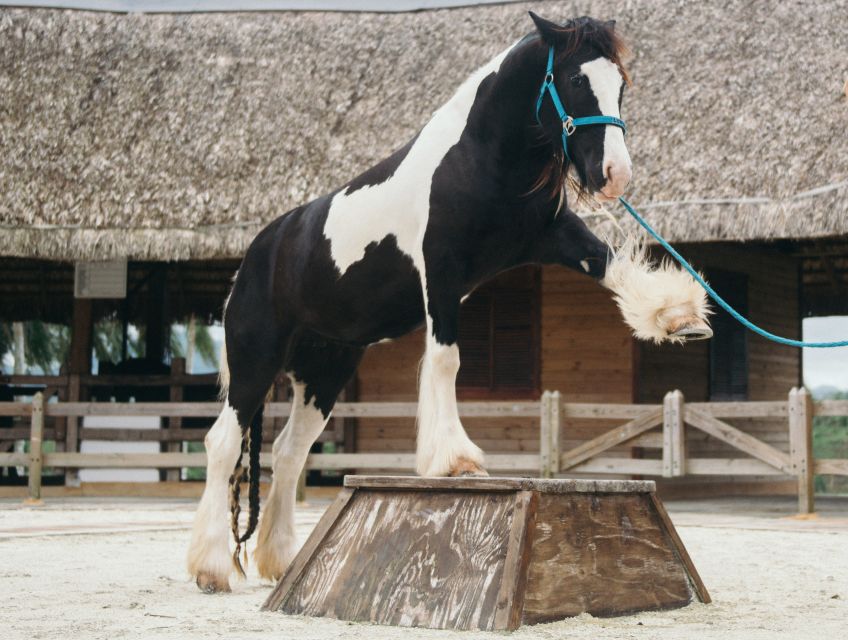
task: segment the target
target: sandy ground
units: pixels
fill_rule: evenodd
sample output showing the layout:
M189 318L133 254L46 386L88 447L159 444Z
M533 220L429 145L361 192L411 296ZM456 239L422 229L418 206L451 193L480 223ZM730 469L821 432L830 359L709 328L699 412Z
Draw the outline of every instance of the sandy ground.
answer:
M183 565L194 501L86 499L53 499L40 508L25 507L13 500L0 501L0 635L8 639L72 638L202 638L217 637L312 640L412 638L455 639L493 637L490 633L399 629L258 612L271 586L260 582L251 566L248 581L236 584L231 595L203 596L189 579ZM680 534L713 597L712 605L692 605L683 609L607 619L582 616L556 623L523 628L511 635L516 639L602 638L631 639L767 639L780 638L843 639L848 637L848 501L821 502L822 512L813 520L792 519L792 500L725 500L701 502L671 502L667 504ZM324 502L301 506L298 514L299 534L304 540L328 503Z

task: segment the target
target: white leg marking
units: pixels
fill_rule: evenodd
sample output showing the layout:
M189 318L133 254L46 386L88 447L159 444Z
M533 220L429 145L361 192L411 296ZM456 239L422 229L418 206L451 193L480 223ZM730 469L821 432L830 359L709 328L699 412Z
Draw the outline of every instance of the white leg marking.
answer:
M629 237L622 247L618 248L608 265L601 284L611 290L625 320L637 338L658 343L665 341L680 342L681 338L671 335L683 327L709 327L707 320L710 313L705 292L688 273L668 262L657 265L651 263L642 244Z
M484 462L483 453L468 437L459 419L456 396L455 382L460 363L458 345L447 346L438 344L429 329L430 322L428 317L428 335L425 353L420 374L416 468L420 476L442 476L449 475L459 460L463 459L475 464L482 469Z
M260 576L270 580L275 580L281 577L299 549L295 528L294 513L298 478L303 468L311 446L326 426L327 420L313 404L305 405L304 384L292 380L293 386L292 412L284 429L275 440L273 447L273 477L271 489L262 513L258 532L257 545L254 556Z
M205 438L207 458L206 484L196 513L188 555L188 569L191 575L197 577L201 587L217 591L228 590L228 577L233 570L229 542L231 534L229 523L229 480L241 447L241 431L234 409L226 402L224 408Z

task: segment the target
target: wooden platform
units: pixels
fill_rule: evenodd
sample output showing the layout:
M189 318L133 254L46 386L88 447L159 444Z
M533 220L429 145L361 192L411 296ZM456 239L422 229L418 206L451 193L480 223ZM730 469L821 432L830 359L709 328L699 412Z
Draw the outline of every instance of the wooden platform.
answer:
M684 606L694 601L710 602L707 592L650 481L545 480L500 478L438 478L347 476L341 492L263 606L265 610L391 625L454 629L513 630L521 625L552 621L586 612L599 617Z

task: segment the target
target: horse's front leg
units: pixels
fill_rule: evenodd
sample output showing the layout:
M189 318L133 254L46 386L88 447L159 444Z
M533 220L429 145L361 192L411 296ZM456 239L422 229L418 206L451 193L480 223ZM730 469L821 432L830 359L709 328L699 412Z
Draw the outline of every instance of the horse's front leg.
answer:
M644 246L629 238L620 248L613 249L596 237L579 217L568 209L559 213L553 231L544 240L541 262L564 264L592 276L615 295L615 300L625 320L637 338L658 343L666 341L676 342L712 336L707 319L709 313L705 292L688 273L670 264L653 264L649 258Z
M427 331L425 352L419 374L419 396L417 422L417 445L416 468L420 476L485 476L483 452L468 437L459 418L455 385L460 363L457 335L460 300L459 294L445 289L436 282L431 281L424 286Z

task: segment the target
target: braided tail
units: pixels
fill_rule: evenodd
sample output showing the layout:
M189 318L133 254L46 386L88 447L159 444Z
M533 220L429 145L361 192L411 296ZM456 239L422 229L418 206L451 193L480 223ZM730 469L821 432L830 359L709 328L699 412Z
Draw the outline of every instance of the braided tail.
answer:
M233 555L233 563L238 573L244 578L245 572L240 557L242 546L251 536L255 529L258 522L260 507L259 491L260 467L259 459L262 441L262 424L264 405L260 405L242 439L242 448L229 482L231 491L230 496L231 526L236 545ZM243 534L239 534L239 518L241 510L240 503L241 482L245 479L246 474L248 481L248 497L249 507L247 528ZM244 453L248 453L248 466L246 471L243 467L242 462ZM244 565L247 565L247 553L245 548L244 559Z

